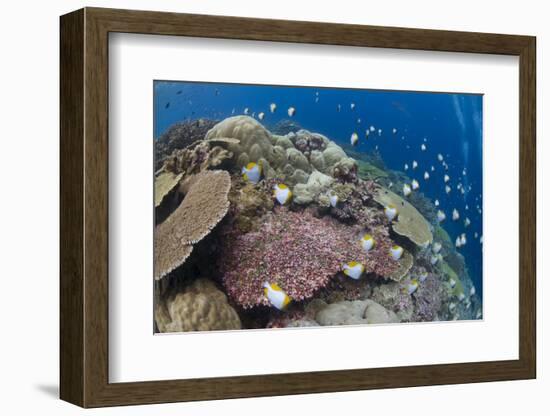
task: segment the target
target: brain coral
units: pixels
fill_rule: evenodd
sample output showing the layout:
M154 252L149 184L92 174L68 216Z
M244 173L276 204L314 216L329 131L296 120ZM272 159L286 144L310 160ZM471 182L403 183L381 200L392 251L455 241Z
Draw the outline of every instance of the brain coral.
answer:
M192 250L192 245L204 238L225 215L229 208L228 194L231 184L230 175L225 171L206 171L197 175L183 201L173 213L162 223L155 228L155 239L154 276L157 281L185 262Z
M213 330L224 330L241 329L241 323L236 311L228 304L226 295L216 288L211 281L202 278L195 281L183 291L163 301L156 307L155 314L156 322L160 332L206 331Z
M383 238L372 251L366 254L361 247L357 228L345 225L330 217L316 218L309 211L293 212L284 207L278 207L273 213L268 215L258 231L243 234L234 229L224 230L223 246L219 264L224 285L229 296L245 308L268 303L263 294L262 286L264 282L277 283L293 299L298 301L312 297L318 289L325 286L341 269L343 264L350 261L358 261L364 264L367 272L386 276L395 270L396 265L387 255L390 243Z
M392 227L397 234L407 237L416 244L420 246L424 246L432 242L433 238L429 223L418 211L415 207L396 194L385 188L380 187L374 195L374 200L384 207L388 205L393 205L397 208L398 214L397 220L394 220Z
M237 139L241 142L238 144L229 144L227 149L235 155L236 160L257 162L261 158L266 158L274 168L278 168L277 163L280 157L272 154L273 147L271 139L271 135L258 121L251 117L247 116L233 116L225 119L216 125L207 133L205 138L209 140L220 137Z

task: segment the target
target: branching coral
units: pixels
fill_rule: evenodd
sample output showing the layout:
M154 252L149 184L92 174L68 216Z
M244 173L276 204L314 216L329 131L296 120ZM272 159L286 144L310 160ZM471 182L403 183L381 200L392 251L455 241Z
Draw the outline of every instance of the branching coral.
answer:
M241 322L235 310L229 305L226 295L215 287L213 283L206 279L197 279L183 291L178 293L174 296L170 296L165 300L161 300L155 309L155 319L160 332L204 331L215 330L232 330L241 328Z
M192 250L192 245L204 238L225 215L229 207L228 193L231 183L229 174L225 171L205 171L196 177L183 201L173 213L162 223L155 228L155 270L154 275L156 280L160 279L185 262Z
M155 170L158 170L163 164L166 158L173 153L174 150L178 149L182 149L195 142L203 139L206 134L216 123L216 121L204 119L198 119L174 124L155 141Z
M388 255L389 241L382 239L375 249L368 253L364 252L359 242L360 236L356 228L343 225L329 217L317 218L307 211L301 212L293 212L281 206L274 213L268 216L259 231L242 234L236 230L230 228L223 233L223 247L220 259L220 267L225 288L230 296L239 304L246 308L268 303L263 294L262 286L263 282L277 283L293 299L298 301L312 297L318 289L325 286L335 274L341 270L343 264L352 261L359 261L364 265L367 272L382 275L388 275L397 267Z

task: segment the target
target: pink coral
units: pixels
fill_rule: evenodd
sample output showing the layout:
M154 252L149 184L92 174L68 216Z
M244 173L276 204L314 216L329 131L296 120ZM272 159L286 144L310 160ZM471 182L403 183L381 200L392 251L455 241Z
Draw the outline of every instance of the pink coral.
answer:
M352 227L342 224L330 217L316 218L309 211L293 212L284 207L278 207L274 212L268 215L258 231L243 234L232 228L225 229L220 264L222 280L227 292L234 301L245 308L268 303L264 296L262 286L264 282L277 283L293 300L298 301L310 298L321 288L325 286L341 270L344 263L352 261L362 262L368 274L388 275L397 267L387 254L391 242L386 238L381 238L379 244L367 254L362 249L360 243L361 230L357 227Z

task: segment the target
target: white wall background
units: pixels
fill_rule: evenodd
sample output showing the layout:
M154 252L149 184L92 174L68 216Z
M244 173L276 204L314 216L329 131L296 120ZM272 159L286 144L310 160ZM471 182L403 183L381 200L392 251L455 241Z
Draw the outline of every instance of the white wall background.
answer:
M550 295L543 277L550 261L544 258L544 243L548 243L550 228L542 213L549 208L548 192L543 194L543 184L548 178L549 170L542 167L543 163L550 163L550 145L544 141L545 102L550 101L550 81L546 74L550 69L545 63L550 53L550 29L545 2L539 0L507 1L478 1L464 0L457 2L395 0L384 2L280 0L268 2L240 0L162 1L158 0L88 1L53 0L46 2L20 0L3 4L0 16L0 86L1 123L0 188L3 197L0 206L0 313L2 330L0 348L0 409L3 414L44 414L67 415L78 414L82 410L58 400L58 116L58 42L58 16L82 6L97 6L288 19L537 35L538 39L538 213L538 303L539 357L538 380L344 393L149 406L87 411L88 414L170 415L253 414L271 415L311 412L321 415L346 411L351 413L423 415L512 414L544 415L549 413L550 365L544 352L550 332L547 325Z

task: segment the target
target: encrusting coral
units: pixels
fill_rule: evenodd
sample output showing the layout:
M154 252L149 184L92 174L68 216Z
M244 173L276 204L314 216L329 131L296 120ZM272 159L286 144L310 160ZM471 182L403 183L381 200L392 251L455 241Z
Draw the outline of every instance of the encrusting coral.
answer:
M233 330L241 328L241 321L234 308L229 305L226 295L215 286L211 281L204 278L199 278L182 291L159 302L155 309L155 320L160 332L204 331L215 330Z
M392 311L388 310L381 305L371 300L342 301L330 304L320 310L315 317L316 322L323 326L363 324L372 324L395 323L399 322L398 316Z
M433 236L430 229L430 225L422 215L408 202L388 189L380 187L374 196L374 200L384 207L392 205L397 208L398 216L392 223L392 227L394 232L409 239L418 246L424 247L433 242Z
M229 208L228 194L231 184L230 175L225 171L205 171L196 177L183 201L170 216L155 229L155 267L154 276L157 281L184 263L192 250L191 246L206 236L226 214Z
M360 236L355 228L344 225L329 217L317 218L307 211L293 212L283 207L279 207L266 218L258 231L243 234L231 228L223 231L223 247L220 257L220 268L224 285L230 297L237 303L246 308L268 303L263 294L262 286L264 282L276 283L293 299L298 301L312 297L318 289L325 286L333 276L342 270L343 264L352 261L359 261L365 266L366 272L381 275L388 275L397 267L388 254L388 242L382 241L370 253L365 253L360 244Z

